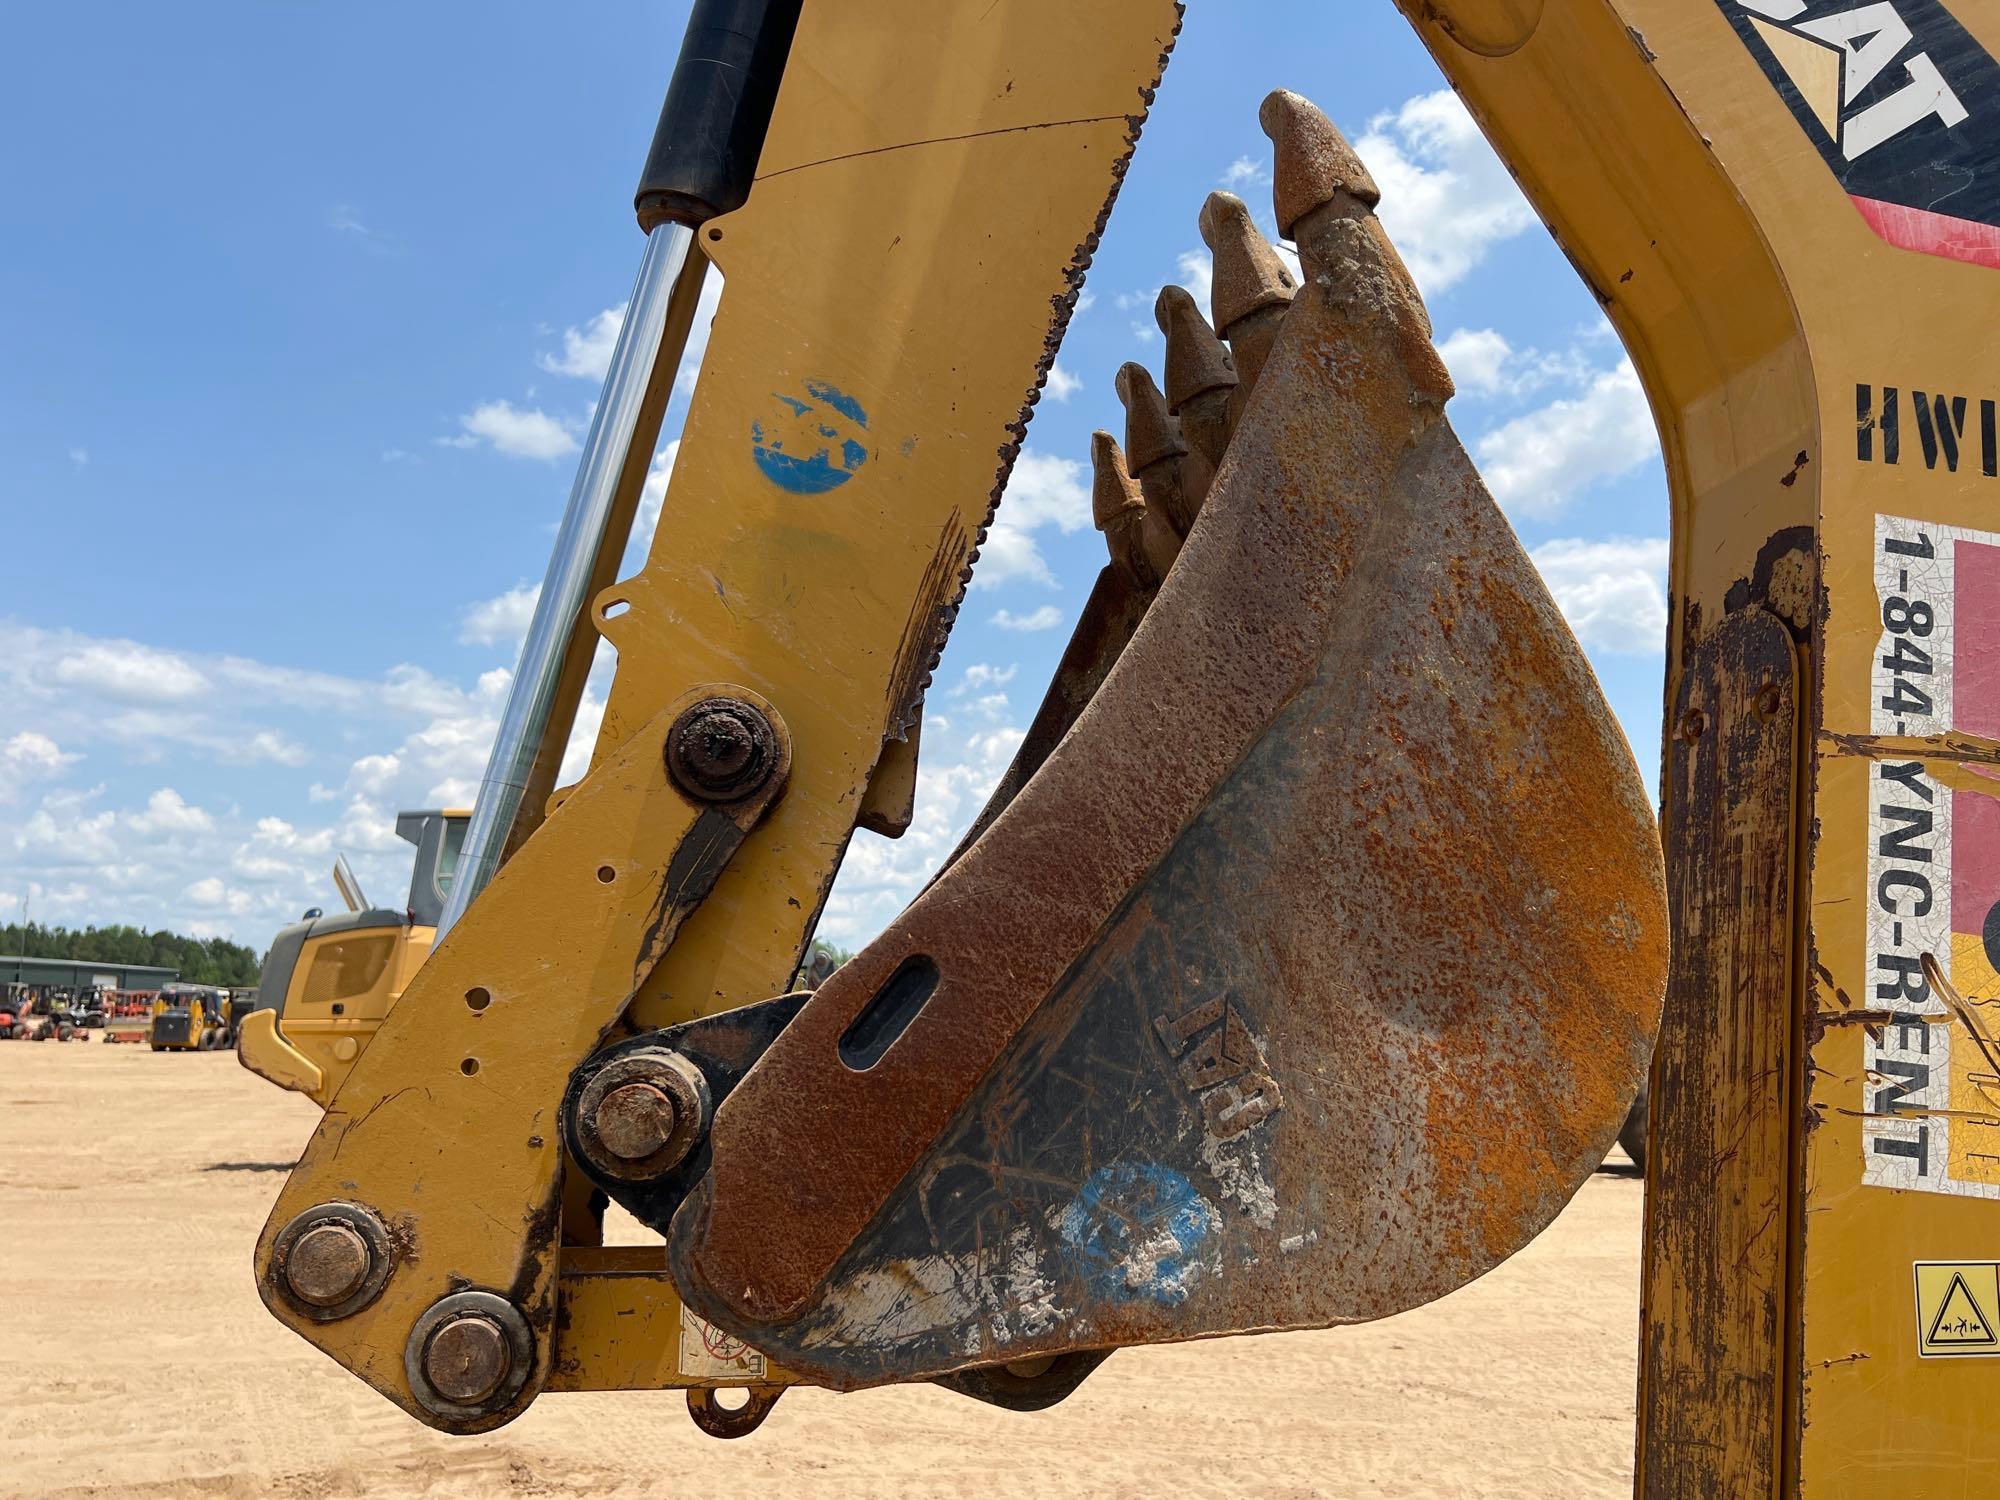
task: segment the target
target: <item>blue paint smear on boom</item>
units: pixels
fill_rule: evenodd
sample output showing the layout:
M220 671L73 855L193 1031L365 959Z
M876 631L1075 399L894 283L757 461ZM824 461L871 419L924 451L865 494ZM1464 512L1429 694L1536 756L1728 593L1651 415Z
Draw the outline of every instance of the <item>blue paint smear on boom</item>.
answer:
M770 425L761 420L751 422L753 457L764 476L792 494L823 495L846 483L868 461L869 449L856 433L866 434L868 423L866 411L857 400L824 380L806 380L803 387L809 400L777 391L771 394L783 411L771 414Z

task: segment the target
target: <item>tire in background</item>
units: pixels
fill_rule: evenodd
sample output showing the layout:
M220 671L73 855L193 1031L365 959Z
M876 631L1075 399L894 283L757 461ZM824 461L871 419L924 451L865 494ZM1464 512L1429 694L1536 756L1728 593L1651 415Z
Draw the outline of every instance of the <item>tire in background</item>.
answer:
M1618 1142L1643 1175L1645 1171L1650 1087L1648 1082L1643 1084L1619 1133Z

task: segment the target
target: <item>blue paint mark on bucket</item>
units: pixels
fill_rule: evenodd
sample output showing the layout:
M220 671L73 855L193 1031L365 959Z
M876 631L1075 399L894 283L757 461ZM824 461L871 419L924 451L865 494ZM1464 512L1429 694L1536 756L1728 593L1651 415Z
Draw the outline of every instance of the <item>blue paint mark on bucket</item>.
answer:
M1118 1302L1147 1299L1170 1307L1183 1304L1207 1267L1207 1250L1220 1221L1216 1210L1181 1173L1163 1165L1119 1162L1099 1169L1088 1178L1059 1218L1058 1229L1081 1273L1096 1292Z
M752 422L753 457L764 475L783 489L799 495L825 495L850 480L868 459L866 411L857 400L825 381L806 380L801 394L772 393L776 408L766 418Z

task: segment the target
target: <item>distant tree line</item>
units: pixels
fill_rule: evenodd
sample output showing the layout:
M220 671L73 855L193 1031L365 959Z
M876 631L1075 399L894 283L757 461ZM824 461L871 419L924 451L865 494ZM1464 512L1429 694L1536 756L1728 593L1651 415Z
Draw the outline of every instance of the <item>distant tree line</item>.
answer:
M0 925L0 953L25 957L99 962L109 965L150 965L178 970L183 982L245 987L256 982L261 958L254 949L220 938L200 939L159 929L150 933L129 925L93 926L80 930L37 923Z

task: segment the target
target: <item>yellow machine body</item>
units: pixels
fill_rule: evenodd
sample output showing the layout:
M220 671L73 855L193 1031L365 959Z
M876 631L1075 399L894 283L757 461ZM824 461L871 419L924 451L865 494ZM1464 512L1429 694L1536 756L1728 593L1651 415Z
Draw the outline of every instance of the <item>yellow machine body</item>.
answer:
M2000 1428L1991 1406L1994 1232L2000 1221L2000 1081L1990 1040L2000 994L1983 931L1999 890L1990 879L2000 680L1989 676L2000 598L1980 589L2000 528L1994 445L1992 332L2000 306L1991 231L1952 218L1960 204L1886 205L1855 182L1864 160L1912 130L1984 140L1990 193L2000 6L1986 0L1856 5L1765 0L1444 0L1405 8L1624 337L1658 417L1674 509L1664 814L1676 952L1654 1075L1637 1488L1647 1496L1980 1494L2000 1486ZM1918 968L1928 952L1965 999L1956 1011ZM1949 1297L1955 1346L1929 1338Z
M565 794L423 967L347 1080L277 1204L259 1254L268 1258L278 1229L361 1172L394 1188L372 1207L389 1219L422 1215L423 1251L364 1312L322 1324L271 1298L274 1314L417 1415L403 1354L414 1319L454 1284L510 1288L554 1336L537 1344L535 1381L573 1389L744 1384L633 1330L683 1326L657 1251L538 1257L524 1265L519 1236L494 1236L495 1217L525 1232L561 1204L561 1142L538 1101L559 1099L573 1064L623 1012L636 1027L671 1024L784 992L885 747L901 739L1004 470L1002 451L1027 399L1020 376L1053 358L1042 345L1052 306L1075 292L1077 244L1049 250L1041 216L1089 223L1100 214L1179 19L1171 0L1115 0L1092 11L1105 46L1048 48L1076 15L1055 0L1005 6L890 0L858 27L836 7L807 7L750 205L706 227L701 244L727 281L649 565L599 596L593 618L621 659L589 777ZM715 691L782 708L795 768L781 801L681 929L659 927L664 855L684 843L697 813L656 774L676 715ZM853 393L867 413L879 454L844 487L841 507L803 508L759 477L740 418L811 380ZM951 428L992 433L982 455L925 439ZM590 1245L596 1229L579 1210L563 1218L563 1241ZM801 324L826 331L803 350L792 332ZM927 87L909 88L911 58L922 58ZM467 1187L441 1196L424 1185L447 1180Z
M2000 1488L2000 1423L1993 1418L2000 1171L2000 985L1978 902L1993 903L1977 853L2000 787L2000 680L1965 676L1938 648L1995 627L1974 577L2000 542L1991 367L2000 273L1974 240L1909 242L1927 221L1860 202L1832 165L1846 144L1866 152L1952 109L1936 90L1865 119L1874 88L1992 68L2000 0L1883 0L1860 22L1822 0L1403 0L1404 9L1624 338L1658 419L1673 507L1663 812L1676 954L1654 1078L1637 1478L1644 1495L1719 1496L1977 1493ZM1044 0L886 0L863 17L820 0L807 4L752 203L703 235L729 282L652 559L599 598L595 618L621 663L589 778L565 794L416 978L331 1103L258 1248L266 1268L281 1225L365 1178L385 1219L420 1226L421 1253L354 1317L318 1322L266 1294L279 1318L413 1412L404 1348L418 1314L457 1283L507 1289L543 1332L533 1382L556 1389L779 1383L784 1372L688 1360L685 1318L656 1251L608 1251L562 1184L560 1143L543 1109L599 1037L706 1016L781 993L875 775L908 777L902 730L996 481L994 463L933 465L925 439L943 422L1003 436L1022 399L1011 376L1070 282L1064 262L1034 256L1033 216L1098 193L1177 20L1168 0L1115 0L1088 10ZM666 906L660 851L681 847L694 817L655 775L676 713L718 689L767 706L790 742L791 782L691 916ZM866 502L806 511L754 481L740 414L811 378L859 394L881 456L851 481ZM861 282L826 275L820 245L866 246ZM561 1253L523 1259L522 1236L560 1213ZM1966 44L1931 58L1941 11ZM1043 92L1100 99L1051 114ZM821 332L801 368L795 325ZM1926 954L1964 1003L1926 978Z

